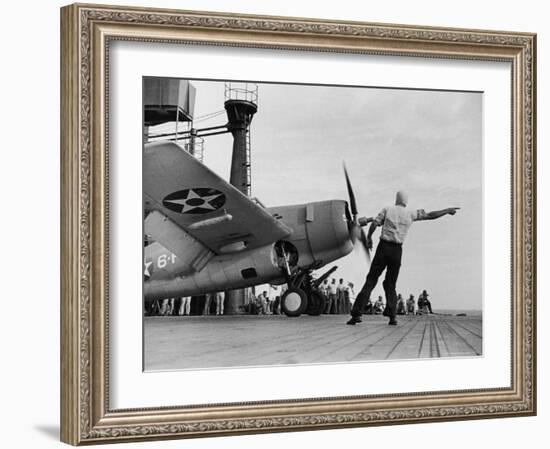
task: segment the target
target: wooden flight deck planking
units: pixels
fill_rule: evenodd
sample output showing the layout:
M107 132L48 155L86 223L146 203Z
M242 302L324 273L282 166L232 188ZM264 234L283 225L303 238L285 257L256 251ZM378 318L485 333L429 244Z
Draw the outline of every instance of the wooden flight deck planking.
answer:
M353 326L346 326L347 315L324 315L317 317L303 316L296 318L269 315L265 316L200 316L144 317L145 370L197 369L203 368L322 363L448 357L470 357L482 355L482 316L456 316L435 314L420 316L399 316L399 326L388 326L386 317L374 315L363 315L363 323Z

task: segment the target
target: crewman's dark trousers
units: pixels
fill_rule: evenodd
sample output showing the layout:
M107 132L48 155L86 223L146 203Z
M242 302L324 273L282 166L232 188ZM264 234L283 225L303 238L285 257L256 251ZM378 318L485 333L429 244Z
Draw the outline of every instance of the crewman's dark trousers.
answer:
M390 318L395 318L396 314L397 295L396 292L396 284L401 264L402 250L402 245L385 241L386 240L380 240L365 283L358 295L351 311L351 315L357 317L361 316L364 307L370 298L371 293L384 269L386 269L385 279L383 283L386 299L386 309Z

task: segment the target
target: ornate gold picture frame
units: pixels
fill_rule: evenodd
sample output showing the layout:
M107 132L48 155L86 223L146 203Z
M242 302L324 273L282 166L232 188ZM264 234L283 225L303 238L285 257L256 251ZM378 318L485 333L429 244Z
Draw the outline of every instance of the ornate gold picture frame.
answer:
M75 4L61 8L61 440L74 445L99 443L322 429L407 423L535 415L536 408L536 35L527 33L426 27L218 13ZM507 62L511 64L510 153L503 152L502 157L511 160L511 343L511 387L342 397L302 398L268 401L259 396L255 402L132 409L112 409L109 404L109 266L108 205L109 201L108 102L109 50L112 43L119 40L165 44L188 43L227 47L369 55Z

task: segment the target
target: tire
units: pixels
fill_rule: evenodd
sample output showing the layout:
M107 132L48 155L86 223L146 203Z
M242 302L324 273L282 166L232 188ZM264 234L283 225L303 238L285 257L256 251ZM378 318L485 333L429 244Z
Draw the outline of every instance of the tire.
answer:
M290 317L295 317L299 316L304 313L307 308L308 301L306 293L302 290L298 288L289 288L283 295L281 299L281 309L284 314Z
M322 314L325 308L326 304L326 300L324 296L321 292L313 290L310 294L308 300L307 314L313 316L318 316Z

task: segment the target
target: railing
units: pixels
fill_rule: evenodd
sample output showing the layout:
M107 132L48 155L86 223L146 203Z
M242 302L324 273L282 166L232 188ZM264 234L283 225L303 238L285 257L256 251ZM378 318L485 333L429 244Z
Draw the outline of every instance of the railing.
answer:
M225 101L232 100L240 100L247 101L258 105L258 85L254 83L234 82L226 82L224 95Z

